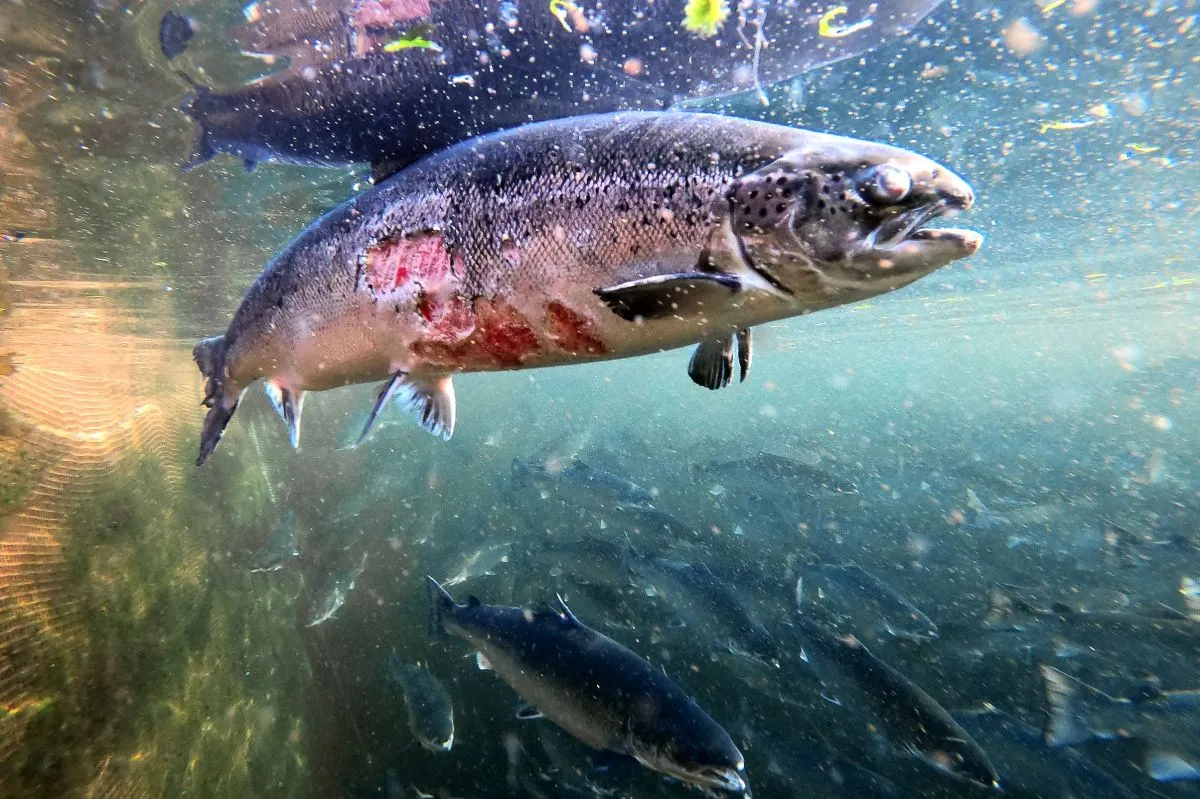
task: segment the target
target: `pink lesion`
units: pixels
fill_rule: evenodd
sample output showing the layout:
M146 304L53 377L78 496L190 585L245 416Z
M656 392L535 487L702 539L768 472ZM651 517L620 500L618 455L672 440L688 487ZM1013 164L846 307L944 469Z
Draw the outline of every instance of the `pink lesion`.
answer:
M521 312L506 302L480 298L469 304L457 296L453 305L445 308L431 309L431 313L443 313L436 324L426 329L421 337L411 345L412 352L428 365L452 370L478 368L490 369L519 367L541 352L542 348L536 332ZM454 338L466 329L468 319L471 327L468 335Z
M435 233L425 233L410 237L400 236L383 239L367 249L363 262L364 278L370 290L377 296L399 293L406 293L418 285L427 291L440 290L452 274L452 254L443 237Z
M401 23L411 22L429 17L431 13L430 0L363 0L355 6L352 22L354 26L360 30L371 29L389 29Z
M591 355L596 356L606 354L608 349L596 333L591 321L558 301L552 301L546 305L548 335L560 349L575 355Z

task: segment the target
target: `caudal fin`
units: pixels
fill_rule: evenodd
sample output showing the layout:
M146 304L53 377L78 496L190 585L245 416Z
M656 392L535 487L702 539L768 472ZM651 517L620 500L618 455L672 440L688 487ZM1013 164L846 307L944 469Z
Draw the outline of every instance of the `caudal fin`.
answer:
M210 104L213 93L210 88L196 81L183 71L179 70L175 73L192 87L194 94L188 96L180 106L180 110L196 122L198 130L192 152L187 160L180 164L180 172L188 172L214 158L219 151L204 123L205 109Z
M428 621L428 631L431 638L442 639L449 637L444 625L444 615L452 613L457 604L452 597L432 576L427 576L426 580L428 597L430 602Z
M1109 729L1114 709L1122 710L1130 706L1128 700L1116 699L1048 665L1042 664L1039 671L1045 682L1046 696L1046 717L1043 732L1046 745L1052 747L1068 746L1116 737L1118 731Z
M223 378L225 349L224 335L202 339L193 349L193 358L206 380L205 395L201 403L209 409L202 426L200 448L197 465L202 465L214 451L227 425L237 408L240 398L240 392L228 392Z

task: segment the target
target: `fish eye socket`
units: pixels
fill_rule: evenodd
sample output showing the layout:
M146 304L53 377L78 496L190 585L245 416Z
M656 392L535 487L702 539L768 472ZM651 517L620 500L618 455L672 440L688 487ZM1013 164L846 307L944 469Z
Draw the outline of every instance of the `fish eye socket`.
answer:
M865 179L863 188L872 200L882 203L893 204L903 201L909 194L912 187L912 180L909 174L904 170L895 166L884 164L872 170Z

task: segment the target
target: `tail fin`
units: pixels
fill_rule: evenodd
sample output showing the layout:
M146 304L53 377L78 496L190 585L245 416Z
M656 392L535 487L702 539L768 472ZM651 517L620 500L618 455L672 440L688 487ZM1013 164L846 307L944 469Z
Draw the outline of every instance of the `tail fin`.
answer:
M216 336L200 340L193 349L193 357L206 381L203 405L210 408L202 425L200 450L196 465L202 465L215 449L240 400L240 392L228 397L223 379L225 348L224 336Z
M180 164L180 170L185 173L214 158L219 151L203 122L206 106L211 106L210 99L213 94L211 88L200 83L181 70L177 70L176 74L190 85L194 93L186 98L178 109L195 121L199 128L193 150L188 160Z
M1043 732L1046 745L1051 747L1070 746L1094 740L1110 739L1116 736L1116 731L1109 729L1103 716L1113 716L1112 710L1130 704L1126 700L1116 699L1044 663L1039 669L1045 682L1047 700L1046 719Z
M442 639L449 637L443 622L444 614L451 613L457 605L453 598L433 577L426 576L427 591L430 603L428 622L428 631L431 638Z

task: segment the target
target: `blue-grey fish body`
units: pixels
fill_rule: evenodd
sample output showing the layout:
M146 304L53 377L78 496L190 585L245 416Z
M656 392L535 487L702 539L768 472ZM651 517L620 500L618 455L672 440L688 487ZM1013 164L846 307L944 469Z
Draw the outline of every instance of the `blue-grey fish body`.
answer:
M656 592L688 626L691 634L708 636L728 650L775 666L779 665L779 649L774 635L759 622L745 599L732 584L713 573L706 564L685 562L663 557L652 557L631 553L627 563L644 587L653 586Z
M953 711L952 716L989 754L996 766L1006 794L1053 799L1068 799L1072 797L1103 797L1114 799L1133 799L1135 793L1106 771L1075 750L1068 748L1055 749L1045 746L1042 731L998 710L991 709L976 711Z
M795 625L804 643L804 653L816 674L848 712L868 714L880 731L898 751L909 752L954 775L988 788L998 787L998 775L986 753L931 696L896 669L876 657L853 635L840 635L803 612L795 616Z
M562 605L558 611L484 605L476 598L461 606L434 580L427 577L431 605L430 624L432 633L462 637L480 653L481 663L492 669L536 711L588 745L629 755L650 768L704 789L740 794L747 792L743 757L726 732L661 670L614 640L582 624Z
M454 739L454 720L452 700L446 688L425 666L403 663L393 649L389 659L388 675L390 680L399 686L404 695L410 731L423 747L433 752L447 752L451 750Z
M424 159L323 216L276 256L250 288L224 334L199 341L192 353L206 380L204 403L210 408L201 433L201 463L211 454L247 386L261 380L297 446L305 392L383 379L368 426L392 402L413 413L427 430L445 439L452 434L457 416L452 376L459 372L525 369L637 356L697 344L687 369L693 382L717 389L750 370L751 326L873 297L908 285L931 271L978 251L982 238L971 230L924 228L929 219L973 204L972 189L951 171L922 156L894 147L752 121L695 113L631 113L577 117L530 125L462 143Z
M333 572L329 574L316 602L310 610L306 626L314 627L331 619L341 608L356 584L357 580L366 569L368 554L364 552L360 559L353 565L339 572Z
M339 0L259 0L236 38L246 50L288 61L288 69L225 93L199 87L183 108L201 129L189 168L227 151L252 166L262 159L325 165L362 161L394 168L468 138L529 122L585 113L666 108L682 98L745 91L867 50L912 29L941 0L848 1L823 24L818 7L782 2L763 3L752 13L724 14L711 31L688 28L683 4L648 5L640 0L612 0L596 5L519 4L508 0L447 0L386 4ZM408 41L422 46L396 47L416 30L422 34ZM390 4L391 16L378 13Z
M1043 733L1046 744L1055 747L1081 744L1093 741L1134 738L1144 741L1145 746L1142 766L1148 775L1159 782L1200 781L1200 690L1167 691L1149 690L1146 695L1133 698L1111 696L1043 663L1040 667L1046 690L1046 715Z
M796 599L802 613L805 601L820 605L835 617L839 626L861 637L881 634L918 639L937 638L937 625L909 599L886 583L864 569L854 564L832 564L814 563L803 567L796 588Z
M296 528L293 511L289 510L285 512L283 521L271 531L260 547L251 556L248 566L250 572L267 572L280 570L299 557Z
M618 474L591 466L583 461L573 459L565 463L549 463L528 459L514 458L512 465L512 481L518 487L531 486L539 490L545 498L556 498L573 503L646 509L652 507L655 497L649 490Z

